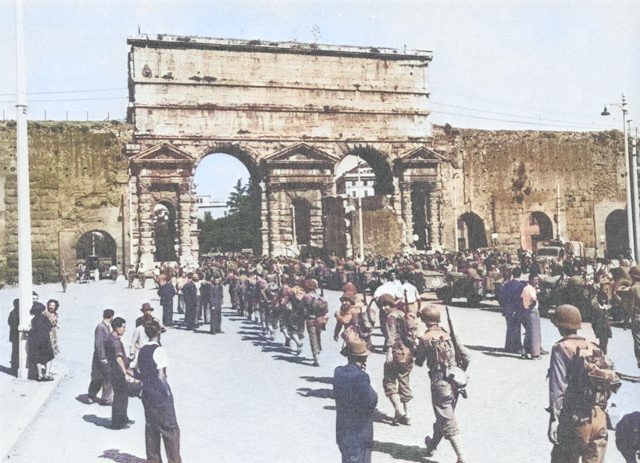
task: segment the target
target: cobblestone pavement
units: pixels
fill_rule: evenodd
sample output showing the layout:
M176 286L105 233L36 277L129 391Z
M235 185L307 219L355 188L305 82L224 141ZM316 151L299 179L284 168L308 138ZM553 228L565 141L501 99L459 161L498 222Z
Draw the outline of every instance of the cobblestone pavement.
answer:
M283 347L281 333L273 343L263 337L258 326L224 308L223 334L209 335L204 326L197 332L171 328L162 338L171 360L168 372L182 434L182 455L185 463L204 461L219 462L340 462L340 455L335 442L335 413L331 382L334 367L347 362L339 353L342 344L332 340L333 316L323 338L324 349L320 357L320 367L313 367L308 339L299 358ZM150 301L159 313L158 299L153 288L127 290L125 281L72 284L64 294L57 284L34 287L43 302L52 297L60 300L60 356L54 362L54 370L68 372L4 461L23 463L44 462L96 462L141 463L145 461L143 407L138 399L130 399L128 416L136 422L127 429L110 430L110 408L77 400L86 392L90 377L93 331L105 307L113 308L133 326L143 301ZM549 357L544 355L542 360L522 360L501 351L505 330L504 321L496 307L486 305L481 308L450 307L456 330L471 354L469 398L459 402L457 416L470 462L502 463L547 461L551 447L547 439L547 383L545 378ZM426 368L415 368L411 380L415 398L409 403L411 426L393 426L388 422L393 408L382 392L382 354L371 355L367 368L379 397L374 433L374 463L420 461L424 453L424 436L430 432L433 419ZM619 371L637 375L630 332L615 328L609 349ZM620 392L610 400L613 423L625 414L640 409L640 384L624 382ZM0 323L0 365L7 367L10 353L7 324ZM543 346L547 351L560 336L547 319L542 320ZM5 321L17 288L0 290L1 315ZM445 441L430 462L455 462L455 455ZM606 462L623 463L611 433ZM4 401L15 403L17 396L8 396L6 367L0 373ZM332 315L338 307L338 292L326 292ZM3 404L2 420L9 419L4 411L11 408ZM124 334L127 349L132 330ZM380 345L383 337L376 335L373 342ZM582 333L593 335L587 324Z

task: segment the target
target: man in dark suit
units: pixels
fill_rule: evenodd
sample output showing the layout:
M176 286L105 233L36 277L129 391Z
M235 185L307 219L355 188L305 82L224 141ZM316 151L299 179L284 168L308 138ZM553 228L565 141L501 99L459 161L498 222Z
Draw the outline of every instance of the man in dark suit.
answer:
M197 278L196 274L189 273L187 276L187 282L182 287L182 291L185 304L185 317L184 317L186 328L189 330L197 330L197 323L196 319L197 315L197 294L198 290L194 282Z
M159 286L157 293L160 297L160 304L163 308L163 322L164 326L169 327L173 325L173 299L176 293L175 288L166 275L162 274L158 277Z
M334 396L336 403L336 440L342 455L342 463L370 463L373 443L373 420L372 416L377 403L377 395L371 386L369 376L365 371L367 357L370 353L367 349L365 342L359 339L348 342L347 347L348 365L335 368L333 383Z

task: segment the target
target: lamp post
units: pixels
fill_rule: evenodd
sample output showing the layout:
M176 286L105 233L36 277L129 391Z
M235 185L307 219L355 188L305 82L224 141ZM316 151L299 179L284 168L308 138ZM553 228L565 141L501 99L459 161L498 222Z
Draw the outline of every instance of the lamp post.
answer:
M17 119L16 123L17 143L17 179L18 207L18 260L19 296L19 355L18 378L27 379L28 373L26 358L26 344L30 323L30 312L33 303L32 292L32 257L29 170L26 95L25 85L24 38L24 4L22 0L18 0L16 4L17 60Z
M626 183L627 220L628 234L628 247L630 251L632 261L636 261L636 247L634 244L634 219L633 221L634 208L637 215L638 211L637 172L633 172L634 184L634 195L635 201L632 201L632 194L630 162L629 152L627 118L626 99L623 93L621 104L610 104L620 107L622 111L623 117L624 151L625 161ZM605 104L604 110L600 115L605 116L610 115Z
M359 215L359 253L360 263L364 262L364 251L363 228L363 220L362 201L363 187L360 174L361 162L359 157L357 167L357 173L358 185L357 196Z

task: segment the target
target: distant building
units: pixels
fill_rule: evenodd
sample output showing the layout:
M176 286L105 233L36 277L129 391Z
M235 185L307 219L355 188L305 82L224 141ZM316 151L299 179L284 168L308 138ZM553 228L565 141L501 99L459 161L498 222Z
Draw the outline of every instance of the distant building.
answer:
M356 166L337 179L337 188L338 194L346 194L352 198L373 196L374 194L375 174L372 168L368 166Z
M207 195L203 196L198 196L196 201L197 207L197 219L204 220L206 211L210 213L212 218L215 219L221 218L225 216L227 212L227 205L225 201L214 200L210 196Z

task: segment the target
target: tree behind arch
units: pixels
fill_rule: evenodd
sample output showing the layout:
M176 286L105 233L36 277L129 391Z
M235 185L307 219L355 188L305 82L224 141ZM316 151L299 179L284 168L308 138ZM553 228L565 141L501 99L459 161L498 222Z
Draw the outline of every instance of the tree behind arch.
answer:
M256 253L260 253L261 249L259 189L255 188L250 181L243 186L240 178L237 182L230 194L226 204L228 208L227 215L221 218L213 219L210 214L206 214L204 220L199 220L199 245L201 252L205 253L214 250L225 252L238 252L249 247Z

